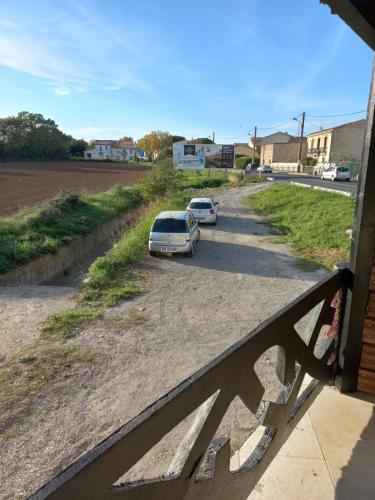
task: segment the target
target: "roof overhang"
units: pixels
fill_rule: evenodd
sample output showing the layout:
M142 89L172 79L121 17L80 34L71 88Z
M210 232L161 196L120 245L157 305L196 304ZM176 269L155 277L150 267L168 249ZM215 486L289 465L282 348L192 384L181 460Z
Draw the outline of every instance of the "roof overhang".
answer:
M375 9L374 0L319 0L324 4L329 5L333 13L339 15L346 24L362 38L362 40L375 50Z

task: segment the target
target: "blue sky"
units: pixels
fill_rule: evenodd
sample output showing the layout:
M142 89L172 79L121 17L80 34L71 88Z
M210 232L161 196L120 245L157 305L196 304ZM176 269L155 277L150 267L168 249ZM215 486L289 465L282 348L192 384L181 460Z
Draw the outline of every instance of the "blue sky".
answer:
M318 0L215 0L180 2L169 0L95 0L0 0L0 96L1 116L8 116L23 110L42 113L56 121L62 130L77 137L91 138L117 138L126 134L137 138L154 129L165 130L188 137L206 136L215 131L217 142L243 142L254 125L264 128L282 125L273 129L259 131L262 136L280 129L297 134L297 123L290 120L304 110L311 115L331 115L366 110L373 52ZM346 118L307 118L307 132L365 116L357 115Z

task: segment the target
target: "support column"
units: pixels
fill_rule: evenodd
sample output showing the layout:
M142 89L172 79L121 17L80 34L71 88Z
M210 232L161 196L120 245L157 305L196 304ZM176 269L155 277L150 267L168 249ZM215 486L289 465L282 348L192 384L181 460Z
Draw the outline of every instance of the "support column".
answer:
M342 392L355 392L357 388L358 373L361 359L362 340L369 296L369 291L375 244L375 122L374 118L375 106L375 65L374 63L368 110L367 123L358 192L352 242L350 267L354 275L353 286L348 294L343 326L339 363L341 370L341 376L337 379L337 384Z

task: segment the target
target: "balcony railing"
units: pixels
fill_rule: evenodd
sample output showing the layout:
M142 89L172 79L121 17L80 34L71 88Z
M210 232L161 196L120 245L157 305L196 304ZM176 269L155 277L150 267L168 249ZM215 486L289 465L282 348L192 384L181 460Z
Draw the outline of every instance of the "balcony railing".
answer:
M185 499L245 500L324 384L329 383L334 375L342 314L350 272L342 268L320 282L198 371L107 438L30 497L34 499L98 499L119 498L129 500L168 500ZM241 467L235 471L229 470L230 448L228 438L214 438L221 420L237 395L265 428L263 436L252 453ZM165 476L117 484L118 480L136 464L164 437L197 409L194 422L182 440ZM262 400L265 390L254 370L255 363L264 352L275 346L279 347L278 375L284 387L275 403ZM294 325L309 312L309 320L302 337L297 332ZM313 378L308 387L299 394L306 372Z
M325 154L327 152L327 148L309 148L307 151L308 154Z

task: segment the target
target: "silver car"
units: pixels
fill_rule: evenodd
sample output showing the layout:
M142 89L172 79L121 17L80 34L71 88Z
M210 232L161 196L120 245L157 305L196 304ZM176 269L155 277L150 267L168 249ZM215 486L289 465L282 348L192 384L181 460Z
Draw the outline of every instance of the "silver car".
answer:
M149 253L153 256L159 253L184 253L191 257L193 256L195 249L196 242L200 240L200 233L197 222L192 214L186 211L166 211L158 214L153 223L150 231L149 240Z

